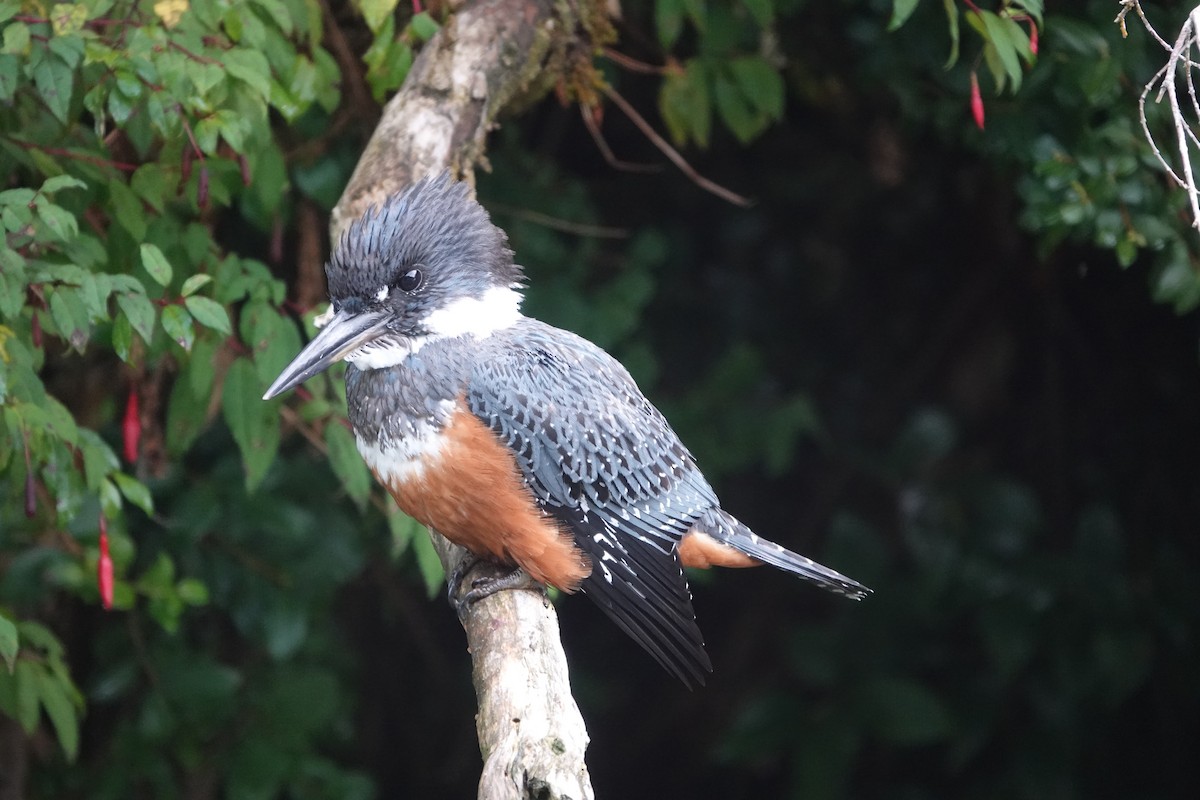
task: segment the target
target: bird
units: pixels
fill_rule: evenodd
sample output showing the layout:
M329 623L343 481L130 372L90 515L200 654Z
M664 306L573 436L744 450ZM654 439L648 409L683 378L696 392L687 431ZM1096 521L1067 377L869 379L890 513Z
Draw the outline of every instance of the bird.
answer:
M324 325L270 386L263 399L275 397L344 360L347 413L360 456L403 511L478 557L514 568L509 575L475 585L463 600L473 602L495 590L534 583L588 596L613 622L689 688L702 683L713 668L696 620L684 567L746 567L767 564L855 600L871 593L863 584L758 535L725 510L688 449L620 362L586 339L521 313L525 277L504 234L464 183L444 171L416 182L363 213L339 238L325 266L331 305Z

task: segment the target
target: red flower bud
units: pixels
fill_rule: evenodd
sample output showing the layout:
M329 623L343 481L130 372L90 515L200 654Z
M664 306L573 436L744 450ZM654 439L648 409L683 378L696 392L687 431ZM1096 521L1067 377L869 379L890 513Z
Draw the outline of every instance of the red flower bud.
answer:
M1029 19L1030 29L1030 50L1033 55L1038 55L1038 29L1035 21L1031 18Z
M126 461L133 463L138 460L141 429L141 424L138 393L136 384L130 387L122 426L123 440L123 451Z
M984 130L985 116L984 105L976 72L972 71L970 78L970 108L976 125L980 130Z
M105 516L102 512L99 519L99 556L97 568L97 584L103 607L107 610L112 608L114 587L113 564L110 553L107 529L107 521Z

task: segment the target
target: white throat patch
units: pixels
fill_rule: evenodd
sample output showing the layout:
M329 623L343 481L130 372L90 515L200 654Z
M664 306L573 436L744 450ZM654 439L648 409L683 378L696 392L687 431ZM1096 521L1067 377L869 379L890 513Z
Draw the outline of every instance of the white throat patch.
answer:
M521 294L511 287L491 287L480 297L461 298L432 313L423 321L434 337L445 338L467 335L484 338L495 332L510 327L520 319L520 306L522 299Z
M512 287L493 287L479 297L461 298L431 313L425 318L424 325L431 333L420 337L385 336L360 348L346 356L345 360L364 370L388 368L399 364L430 342L467 335L483 338L510 327L521 319L520 306L523 296Z

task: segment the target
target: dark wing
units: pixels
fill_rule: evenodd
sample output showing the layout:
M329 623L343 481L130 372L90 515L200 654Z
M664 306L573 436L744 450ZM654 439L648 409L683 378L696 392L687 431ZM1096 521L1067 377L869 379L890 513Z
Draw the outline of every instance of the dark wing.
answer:
M591 558L593 570L580 588L619 626L685 684L703 683L711 667L692 609L690 592L674 548L696 519L718 502L690 456L660 413L643 396L624 367L587 340L530 320L506 335L489 337L491 356L475 366L465 397L470 411L486 423L515 454L526 481L543 510L564 522L573 533L576 544Z

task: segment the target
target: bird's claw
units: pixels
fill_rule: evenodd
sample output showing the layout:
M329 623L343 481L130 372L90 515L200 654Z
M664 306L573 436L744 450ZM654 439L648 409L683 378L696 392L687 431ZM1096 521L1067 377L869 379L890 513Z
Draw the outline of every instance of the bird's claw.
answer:
M461 585L466 575L480 559L468 555L453 572L449 581L448 600L461 620L465 618L472 605L501 590L535 589L546 596L546 587L536 581L520 568L496 575L479 577L471 581L471 588L460 596Z

